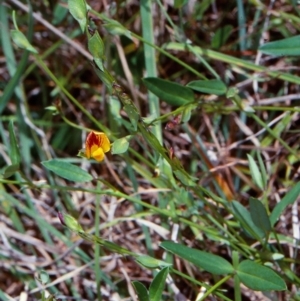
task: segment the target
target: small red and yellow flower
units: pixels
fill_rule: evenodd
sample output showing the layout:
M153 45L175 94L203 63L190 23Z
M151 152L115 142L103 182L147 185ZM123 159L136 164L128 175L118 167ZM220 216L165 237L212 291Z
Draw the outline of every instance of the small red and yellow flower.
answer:
M99 162L103 161L104 159L104 154L110 150L110 142L108 138L105 133L92 131L88 135L86 139L85 148L85 155L87 159L91 159L92 158Z

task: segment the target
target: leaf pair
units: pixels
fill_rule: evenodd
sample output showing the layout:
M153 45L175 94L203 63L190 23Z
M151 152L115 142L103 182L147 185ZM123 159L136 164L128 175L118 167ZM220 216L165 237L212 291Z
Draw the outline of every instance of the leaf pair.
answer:
M153 93L161 99L167 102L168 104L176 106L181 106L195 101L194 94L193 90L204 93L220 95L225 94L227 90L227 88L224 83L220 80L199 80L193 81L187 84L187 86L183 86L177 83L176 83L158 78L149 77L144 79L143 81L147 88Z
M155 277L151 283L148 291L144 285L141 282L135 281L132 282L138 296L139 301L161 301L166 279L168 275L169 271L169 267L166 267L160 270L160 271Z
M300 183L297 183L275 207L269 216L266 209L260 200L251 197L249 201L250 205L250 212L242 205L238 202L234 201L232 203L233 212L240 223L243 229L255 239L259 240L268 236L276 222L287 206L293 204L297 199L300 193Z
M217 255L187 247L183 245L170 241L166 241L161 244L162 248L180 257L214 275L221 275L236 274L241 282L249 288L253 290L265 291L274 290L286 290L286 284L280 276L271 269L267 267L250 260L245 260L239 263L235 269L233 265L223 258Z

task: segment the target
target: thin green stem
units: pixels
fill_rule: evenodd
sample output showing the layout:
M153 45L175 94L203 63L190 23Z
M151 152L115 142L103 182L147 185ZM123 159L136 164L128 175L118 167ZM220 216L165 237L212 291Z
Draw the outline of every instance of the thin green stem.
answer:
M63 113L60 114L60 115L64 122L70 126L77 129L84 131L91 131L94 129L90 129L83 126L77 124L71 121L63 115Z
M196 301L200 301L204 300L211 294L220 286L232 277L232 275L230 274L223 278L213 286L209 288L206 292L202 297L202 298L198 300Z
M16 19L16 13L14 9L12 13L12 18L15 29L19 31L19 30Z

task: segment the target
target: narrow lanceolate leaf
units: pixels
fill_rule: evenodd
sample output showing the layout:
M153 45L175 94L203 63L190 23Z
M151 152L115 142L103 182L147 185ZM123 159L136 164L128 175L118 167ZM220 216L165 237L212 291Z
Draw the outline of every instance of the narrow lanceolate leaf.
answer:
M20 170L20 164L11 164L13 165L6 166L3 171L3 176L4 178L8 178L14 174L18 171Z
M183 245L169 241L164 241L160 246L166 250L184 259L205 270L212 274L219 275L233 273L234 269L232 265L226 260L219 256L206 252L187 247Z
M267 291L274 290L279 291L286 290L286 285L283 279L276 273L272 269L249 260L243 260L239 265L237 269L237 274L239 277L241 282L249 288L253 290L262 291Z
M141 255L137 257L135 259L138 263L144 267L151 269L161 268L164 267L169 267L173 265L171 264L157 259L149 256L147 255Z
M144 78L143 81L146 86L150 91L161 99L168 103L168 104L176 106L180 106L194 101L194 95L193 91L189 88L176 83L165 80L158 78L150 77L148 78Z
M295 36L277 41L266 43L259 47L259 49L262 53L270 55L281 56L299 56L300 54L300 35L296 35L298 36Z
M93 57L94 61L99 69L102 71L104 71L103 61L104 59L104 45L103 41L100 36L97 30L89 39L88 42L88 48Z
M169 268L167 267L165 267L156 275L150 286L149 291L149 299L152 301L160 301L163 299L162 296L163 291L165 286L165 282L169 272Z
M148 292L146 288L141 282L137 281L133 281L132 284L135 289L136 293L137 293L138 299L140 301L149 301L149 299Z
M285 196L275 207L272 212L270 216L270 221L272 226L274 226L274 225L287 206L292 204L296 201L299 196L300 192L300 182L299 182L295 184L295 185Z
M17 30L12 30L10 31L13 42L19 47L23 49L25 49L33 53L35 53L37 54L38 52L29 42L26 37L21 31Z
M265 235L270 232L272 228L271 227L270 221L266 209L262 203L262 202L256 199L252 198L250 198L250 211L251 217L255 225L261 229L263 232L264 230Z
M81 28L82 32L84 32L86 28L87 24L87 13L88 11L86 2L83 0L68 0L68 5L70 13L71 13L75 20L77 20Z
M115 20L107 20L108 23L104 24L103 27L112 35L124 35L131 39L131 32L125 27L122 24Z
M20 161L20 155L19 148L17 144L16 136L15 135L13 122L11 121L9 124L9 128L10 146L10 157L12 165L19 165Z
M227 88L225 84L220 80L214 79L216 80L199 80L193 81L187 84L187 88L188 87L196 91L209 94L222 95L226 93L227 92Z
M251 155L247 154L249 165L251 175L254 182L262 191L264 189L264 185L262 176L257 164L256 163L254 159L253 159Z
M55 159L50 160L41 162L47 169L53 172L57 175L68 180L76 182L87 182L92 180L93 178L89 173L77 166L67 162L61 160Z
M72 231L76 232L77 233L84 233L84 231L83 229L77 220L72 216L68 214L60 212L58 212L58 216L62 224L68 228Z

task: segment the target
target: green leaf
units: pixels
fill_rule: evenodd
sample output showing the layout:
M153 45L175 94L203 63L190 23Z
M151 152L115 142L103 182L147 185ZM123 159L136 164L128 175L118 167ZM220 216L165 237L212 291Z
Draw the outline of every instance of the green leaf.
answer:
M160 246L166 250L184 259L205 270L212 274L217 275L233 273L234 269L232 265L226 260L219 256L209 253L191 248L185 246L171 241L164 241Z
M10 158L13 166L14 165L19 165L20 161L20 155L19 148L17 144L16 136L15 135L13 121L10 121L9 126L10 145Z
M254 182L261 190L264 190L264 185L262 176L258 167L255 161L252 157L251 155L247 154L250 170L251 175Z
M272 229L270 222L269 217L267 213L266 209L262 203L262 202L256 199L252 198L250 198L250 211L251 217L256 226L260 228L264 232L266 236Z
M131 137L131 135L115 140L111 146L111 152L113 155L118 154L119 154L123 153L127 151L129 146L129 141Z
M150 77L148 78L144 78L143 81L146 86L150 91L163 100L169 104L176 106L180 106L194 101L194 94L192 90L179 84L158 78Z
M283 254L279 253L273 253L271 257L272 257L272 260L277 261L278 260L282 260L285 256Z
M267 291L274 290L279 291L286 290L286 285L282 278L271 269L249 260L245 260L240 263L237 269L237 274L239 277L241 282L249 288L253 290L262 291Z
M6 166L3 171L3 176L4 178L8 178L14 174L18 171L20 170L20 164L11 164L13 165Z
M226 93L227 92L227 88L225 84L220 80L215 79L213 80L199 80L193 81L187 84L187 88L188 87L196 91L209 94L222 95Z
M236 201L232 201L233 211L235 216L241 224L242 228L246 231L254 238L259 239L265 236L265 233L259 228L255 225L252 219L250 214L246 208Z
M77 166L67 162L57 159L54 159L50 160L41 162L47 169L53 172L57 175L68 180L76 182L88 182L92 180L93 178L89 173Z
M299 56L300 54L300 35L296 35L298 36L295 36L277 41L266 43L259 47L259 51L260 51L265 54L279 56Z
M68 228L70 230L79 234L80 233L84 233L84 231L82 227L76 219L72 216L68 214L59 212L58 215L59 218L62 224Z
M141 282L137 281L133 281L132 284L136 291L138 298L139 301L149 301L149 299L148 292L146 288Z
M58 110L56 106L48 106L43 109L50 111L51 111L55 113L58 113Z
M211 42L212 48L218 49L224 45L229 37L233 30L233 26L231 25L225 25L224 27L218 28L212 39L212 44Z
M165 267L156 275L151 284L149 288L149 299L152 301L161 301L162 299L162 294L165 286L165 282L169 272L169 267Z
M88 8L86 2L83 0L68 0L68 4L69 10L74 19L78 21L79 24L82 31L84 33L87 25L87 16Z
M128 37L129 39L133 38L131 36L131 32L125 27L122 24L115 20L109 20L108 23L104 24L103 27L112 35L124 35Z
M97 30L95 33L89 38L88 43L88 48L93 57L94 61L98 68L102 71L104 71L103 60L105 56L104 55L104 45L103 41L100 36Z
M172 264L156 259L147 255L143 255L136 257L136 261L141 265L144 267L152 269L164 267L168 267L172 266Z
M28 51L33 53L38 54L38 52L29 42L26 37L21 31L17 30L13 29L15 30L11 30L10 32L13 42L19 47L23 49L29 50Z
M285 196L279 203L277 203L270 216L270 221L272 226L274 226L274 225L287 206L292 204L296 201L299 196L300 192L300 182L299 182L295 184L295 185Z

